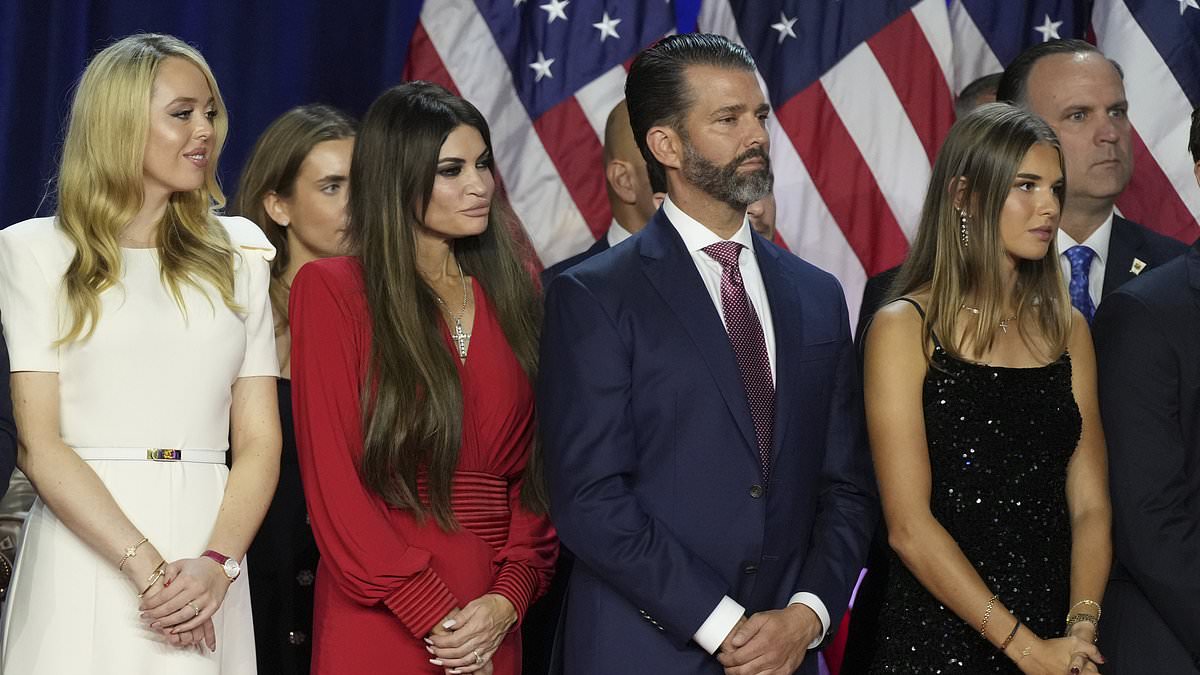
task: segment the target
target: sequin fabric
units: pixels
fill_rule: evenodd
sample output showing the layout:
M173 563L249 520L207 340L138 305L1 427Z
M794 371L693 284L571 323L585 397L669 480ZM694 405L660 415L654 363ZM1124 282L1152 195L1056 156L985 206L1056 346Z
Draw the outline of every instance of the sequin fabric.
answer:
M1009 368L970 363L954 358L936 346L924 384L923 399L932 478L931 509L988 585L1023 623L1042 637L1059 637L1068 608L1071 536L1066 496L1067 465L1081 435L1081 417L1071 389L1071 364L1068 354L1043 367ZM984 606L968 625L929 594L893 552L869 673L1020 673L1011 661L977 633ZM1011 619L1003 614L1004 630L1010 629Z

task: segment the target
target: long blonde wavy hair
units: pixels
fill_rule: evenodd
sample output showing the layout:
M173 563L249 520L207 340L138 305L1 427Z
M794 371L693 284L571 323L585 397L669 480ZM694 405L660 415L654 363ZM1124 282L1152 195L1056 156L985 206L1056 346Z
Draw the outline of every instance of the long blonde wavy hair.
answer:
M160 65L169 58L181 58L197 66L207 81L215 103L214 140L204 184L194 191L172 194L160 224L157 244L162 278L182 310L186 313L181 287L188 285L203 290L200 281L211 282L228 307L237 309L234 297L233 247L213 211L226 201L216 179L216 164L227 133L226 110L210 68L198 51L175 37L155 34L137 34L119 40L98 53L86 68L74 94L57 180L57 225L75 245L75 254L63 277L64 292L71 318L59 344L89 339L101 315L100 294L121 283L122 259L118 238L123 228L132 221L144 203L143 162L150 124L149 111L152 90Z
M998 334L1004 306L1001 261L1006 255L1000 232L1000 214L1022 160L1035 144L1051 145L1058 153L1060 170L1065 174L1061 146L1053 130L1036 115L1004 103L985 104L957 122L951 129L934 164L917 235L889 295L889 301L928 289L931 294L924 321L924 337L927 348L935 334L942 337L943 348L953 356L977 361L992 346ZM1036 354L1052 359L1065 352L1070 335L1072 310L1053 244L1041 260L1018 260L1014 302L1021 339ZM957 330L963 307L973 293L980 316L966 331ZM969 245L962 244L961 219L965 211ZM1058 192L1061 207L1065 184Z

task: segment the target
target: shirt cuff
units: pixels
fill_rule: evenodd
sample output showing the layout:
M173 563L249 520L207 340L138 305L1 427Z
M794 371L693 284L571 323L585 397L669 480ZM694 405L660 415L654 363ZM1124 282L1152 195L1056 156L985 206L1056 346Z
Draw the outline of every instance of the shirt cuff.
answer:
M800 592L793 595L790 599L788 605L798 604L802 604L810 608L817 616L822 626L822 630L820 634L812 643L808 645L807 649L812 649L818 646L829 633L831 621L829 613L826 607L819 597L814 594L806 592Z
M745 608L728 596L724 596L693 636L693 640L709 654L715 654L738 622L745 614Z

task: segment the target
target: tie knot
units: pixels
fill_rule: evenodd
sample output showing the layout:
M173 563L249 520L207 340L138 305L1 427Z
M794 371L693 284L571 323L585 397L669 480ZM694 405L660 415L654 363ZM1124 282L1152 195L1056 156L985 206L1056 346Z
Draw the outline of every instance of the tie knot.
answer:
M1065 253L1070 263L1073 270L1079 269L1084 270L1088 269L1095 253L1091 248L1081 245L1077 245L1066 250Z
M742 244L731 241L722 241L707 246L702 249L705 253L722 265L723 268L737 267L740 253L743 248Z

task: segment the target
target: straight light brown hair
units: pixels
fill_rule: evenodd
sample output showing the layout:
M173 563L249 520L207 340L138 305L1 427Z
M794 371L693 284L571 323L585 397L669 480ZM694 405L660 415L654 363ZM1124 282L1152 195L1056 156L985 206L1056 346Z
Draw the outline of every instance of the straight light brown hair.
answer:
M291 197L301 167L311 150L321 142L351 138L356 135L356 122L344 113L328 105L312 104L291 109L272 122L258 139L242 173L233 210L234 214L244 216L259 226L277 251L271 267L270 298L274 315L276 336L288 330L288 299L290 288L283 279L290 261L286 228L269 217L263 199L272 192L284 198Z
M889 301L928 289L930 298L924 321L924 338L927 346L937 334L945 350L959 359L978 360L995 343L1004 309L1002 262L1007 254L1000 234L1000 214L1022 161L1035 143L1055 147L1063 170L1063 158L1060 144L1051 128L1037 116L1006 103L990 103L976 109L953 125L934 164L916 238L890 292ZM1054 244L1040 260L1018 260L1014 302L1020 335L1030 350L1050 360L1065 352L1070 336L1071 307L1056 255ZM962 307L973 294L979 314L967 330L958 330ZM962 245L959 204L967 216L968 245ZM1056 191L1061 206L1066 185Z
M432 194L440 149L450 133L462 124L480 132L490 158L492 146L487 122L473 105L436 84L413 82L390 88L375 101L366 114L352 155L348 239L353 251L361 259L372 326L369 380L363 385L364 443L361 471L365 485L390 504L422 516L429 511L444 530L457 527L450 503L451 479L457 465L462 436L463 400L454 354L448 350L439 329L442 319L433 292L418 272L416 261L417 232ZM485 232L453 241L454 253L463 270L484 286L509 344L531 383L536 381L538 339L542 312L533 279L514 241L513 230L519 228L499 188L494 196ZM534 512L545 513L547 500L537 442L533 443L524 476L521 501ZM417 490L418 473L426 471L429 503L422 503Z

